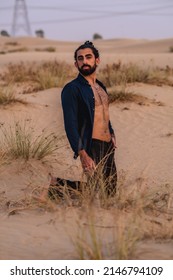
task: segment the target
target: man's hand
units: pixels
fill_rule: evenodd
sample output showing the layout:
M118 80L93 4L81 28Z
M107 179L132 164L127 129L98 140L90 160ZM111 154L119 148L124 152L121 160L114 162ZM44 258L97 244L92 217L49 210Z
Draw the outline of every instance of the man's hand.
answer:
M94 162L91 157L89 157L85 150L81 150L80 152L79 150L79 154L83 170L84 170L84 173L91 175L95 169L96 167Z

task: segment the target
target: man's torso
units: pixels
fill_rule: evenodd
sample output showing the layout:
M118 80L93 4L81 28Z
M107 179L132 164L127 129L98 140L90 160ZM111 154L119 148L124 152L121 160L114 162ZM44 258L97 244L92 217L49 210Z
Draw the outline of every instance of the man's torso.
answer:
M93 139L97 139L108 142L111 140L111 137L109 129L109 111L108 96L107 94L101 86L100 86L97 82L95 86L92 86L92 89L94 94L95 104L94 121L92 137Z

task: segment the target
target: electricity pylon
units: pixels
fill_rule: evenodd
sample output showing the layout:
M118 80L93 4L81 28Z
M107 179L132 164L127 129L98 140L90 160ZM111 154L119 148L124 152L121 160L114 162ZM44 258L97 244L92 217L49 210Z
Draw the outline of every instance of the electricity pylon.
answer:
M31 35L31 30L28 15L27 8L25 0L15 0L14 12L13 15L12 32L12 36L15 36L18 30L22 28L23 29L24 29L27 34L27 35Z

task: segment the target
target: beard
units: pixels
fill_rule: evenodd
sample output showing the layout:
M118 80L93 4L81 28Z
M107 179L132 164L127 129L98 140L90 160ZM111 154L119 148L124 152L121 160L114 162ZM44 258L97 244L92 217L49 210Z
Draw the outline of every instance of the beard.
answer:
M88 76L94 73L97 67L96 63L94 66L86 65L84 65L80 68L78 67L79 72L84 76ZM83 68L87 66L87 67L89 68L85 69Z

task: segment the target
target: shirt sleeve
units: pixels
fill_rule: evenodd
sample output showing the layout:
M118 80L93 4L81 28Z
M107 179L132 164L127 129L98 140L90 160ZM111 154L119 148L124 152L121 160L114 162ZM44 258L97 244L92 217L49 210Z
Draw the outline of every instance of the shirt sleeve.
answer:
M83 149L83 146L81 138L79 134L78 123L78 119L79 101L79 97L78 88L73 85L69 84L67 84L63 89L61 95L62 108L63 110L64 123L66 134L72 149L77 156L79 151L79 150Z

